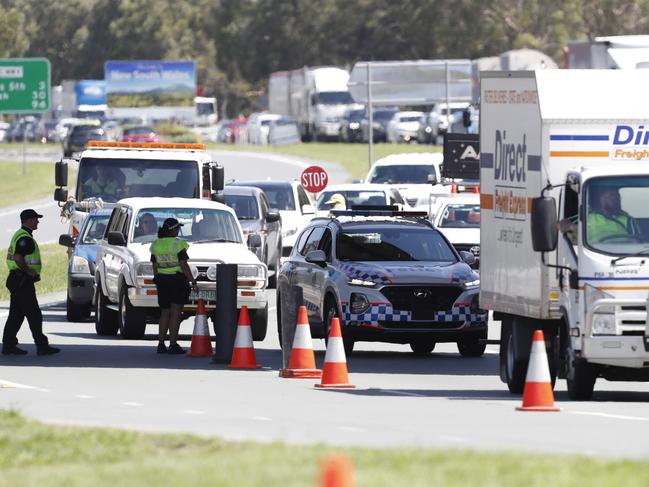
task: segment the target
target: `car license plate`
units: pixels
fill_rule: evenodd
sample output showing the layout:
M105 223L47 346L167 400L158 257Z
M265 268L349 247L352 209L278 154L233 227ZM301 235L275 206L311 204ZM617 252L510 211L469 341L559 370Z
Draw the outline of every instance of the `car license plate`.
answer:
M216 301L216 290L201 290L197 292L191 291L189 297L190 301L195 301L198 299L203 299L207 301Z

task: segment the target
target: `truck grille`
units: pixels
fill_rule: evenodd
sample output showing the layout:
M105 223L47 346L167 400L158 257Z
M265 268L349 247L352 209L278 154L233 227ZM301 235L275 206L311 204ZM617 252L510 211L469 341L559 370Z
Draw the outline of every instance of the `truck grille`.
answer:
M462 292L461 288L454 286L434 286L409 285L407 286L386 286L380 291L390 302L395 310L410 311L421 311L428 312L443 311L451 309L453 304Z

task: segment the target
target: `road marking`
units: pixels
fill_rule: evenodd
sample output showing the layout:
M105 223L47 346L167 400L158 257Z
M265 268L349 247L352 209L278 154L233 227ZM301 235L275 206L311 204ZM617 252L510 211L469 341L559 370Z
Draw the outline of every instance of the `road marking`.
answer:
M642 417L622 415L606 413L585 411L566 411L572 414L592 416L602 417L606 418L615 419L629 420L634 421L649 421L649 417Z
M267 417L261 416L256 416L252 417L253 420L262 421L272 421L272 419Z
M81 399L93 399L94 397L95 396L84 394L78 394L74 397Z
M390 394L407 396L418 397L429 397L424 394L414 393L402 391L383 389L382 391Z
M143 405L142 403L136 402L122 402L122 405L126 406L135 407L142 407Z
M196 410L188 409L183 411L184 413L189 414L196 415L200 415L205 414L205 412L201 410Z
M49 392L49 390L43 388L17 383L0 379L0 388L12 388L30 390L35 390L41 392Z

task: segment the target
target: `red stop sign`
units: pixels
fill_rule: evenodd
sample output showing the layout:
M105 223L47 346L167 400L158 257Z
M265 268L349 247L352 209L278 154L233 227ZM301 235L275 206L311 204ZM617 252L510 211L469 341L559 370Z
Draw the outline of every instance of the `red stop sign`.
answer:
M328 176L326 172L323 168L313 165L315 166L310 166L303 171L301 177L301 182L305 190L314 193L322 191L328 185Z

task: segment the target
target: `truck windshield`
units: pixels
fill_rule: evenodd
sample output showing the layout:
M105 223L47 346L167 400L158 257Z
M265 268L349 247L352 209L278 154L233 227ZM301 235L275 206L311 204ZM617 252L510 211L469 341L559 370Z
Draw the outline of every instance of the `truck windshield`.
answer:
M126 197L178 197L193 198L198 197L199 181L198 166L195 161L165 160L148 160L84 158L80 161L77 184L77 201L95 197L99 197L108 202L114 202Z
M428 177L431 175L436 178L436 172L433 165L422 165L400 164L398 165L387 165L375 166L368 178L368 183L389 184L429 184Z
M198 208L146 208L139 211L136 217L132 241L140 243L150 243L157 239L157 230L167 218L175 218L183 225L180 230L179 237L190 242L205 241L212 241L242 243L242 237L236 220L230 212L222 210Z
M587 246L597 251L615 255L622 255L645 251L649 244L649 191L649 176L625 176L617 177L595 178L587 183L585 189L586 212L585 231L585 241Z
M361 229L345 230L339 233L337 244L337 255L339 260L344 261L420 261L443 262L457 262L456 258L450 247L437 231L430 228L411 228L401 225L389 227L376 227L368 226Z
M449 204L444 208L439 225L440 228L480 228L480 204Z
M317 94L317 98L316 100L317 104L331 105L342 104L350 104L354 102L349 92L344 91L342 92L321 92Z

